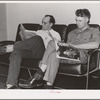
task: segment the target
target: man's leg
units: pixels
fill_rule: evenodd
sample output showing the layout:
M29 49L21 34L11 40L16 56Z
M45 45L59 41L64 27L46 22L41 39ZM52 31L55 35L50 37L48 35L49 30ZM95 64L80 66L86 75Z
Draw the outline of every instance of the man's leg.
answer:
M44 81L51 83L49 84L53 85L56 75L58 71L59 65L59 60L60 59L56 58L56 51L55 51L51 53L50 54L47 60L47 69L44 76L43 80L46 80ZM47 85L48 85L48 84L47 83Z
M54 78L55 80L56 73L58 68L57 68L59 63L58 59L56 57L56 51L55 42L54 41L50 41L45 52L42 60L42 64L40 66L40 70L37 71L31 80L27 81L23 83L20 83L19 86L23 88L34 88L34 86L37 86L38 82L38 81L42 79L41 77L43 77L43 74L47 68L46 76L45 76L46 78L48 74L52 74L53 75L53 77L50 82L53 83ZM52 70L52 67L54 66L54 73L53 74L48 72L50 71L49 70L53 71ZM49 65L52 63L52 66ZM55 62L52 61L53 59L54 61ZM50 59L50 63L49 61ZM51 75L50 77L52 77Z
M49 54L50 56L52 52L55 52L56 54L56 48L55 43L52 39L48 44L47 48L44 54L40 65L39 64L40 69L37 71L33 77L34 78L38 80L41 80L39 79L43 78L43 74L47 68L47 61L49 57Z
M23 57L26 58L39 58L39 56L41 60L43 54L44 54L45 49L42 38L38 36L35 37L31 38L24 41L22 41L15 43L14 48L14 50L10 57L10 62L8 74L7 83L8 84L16 85L17 83L20 70L20 66L21 68L20 64ZM37 46L37 50L36 48ZM40 51L37 51L38 50Z
M45 72L45 71L47 67L47 61L49 56L52 52L56 51L56 48L55 43L52 39L48 44L47 48L43 56L40 67L43 72Z
M17 80L19 75L20 69L20 65L22 58L22 56L21 51L17 50L13 50L15 51L11 54L9 59L10 61L8 74L7 83L6 81L7 84L16 85L18 80Z
M48 44L47 48L42 59L42 63L45 64L46 64L48 58L51 52L56 51L56 48L54 40L51 40Z

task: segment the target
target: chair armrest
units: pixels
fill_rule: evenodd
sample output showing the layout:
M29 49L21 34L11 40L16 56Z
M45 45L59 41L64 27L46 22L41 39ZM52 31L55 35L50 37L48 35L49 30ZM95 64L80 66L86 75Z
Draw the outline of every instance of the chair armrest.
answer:
M15 41L7 40L5 41L0 41L0 46L10 45L15 43Z
M100 48L96 49L99 51L97 52L100 52Z
M98 69L99 65L99 57L100 51L99 53L99 48L97 49L92 50L92 52L90 54L90 62L89 60L90 66L90 70L97 69Z
M100 50L100 46L99 48L95 49L92 50L87 53L91 56L95 53L98 52L99 54Z

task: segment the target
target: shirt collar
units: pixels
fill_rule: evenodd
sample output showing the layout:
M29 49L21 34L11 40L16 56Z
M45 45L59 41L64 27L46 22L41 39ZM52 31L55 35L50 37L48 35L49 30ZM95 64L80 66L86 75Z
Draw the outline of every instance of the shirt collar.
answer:
M89 24L84 30L81 30L77 28L76 31L76 33L81 33L89 29L90 28Z
M49 31L49 32L53 30L54 29L50 29L50 30L45 30L43 31L48 32Z

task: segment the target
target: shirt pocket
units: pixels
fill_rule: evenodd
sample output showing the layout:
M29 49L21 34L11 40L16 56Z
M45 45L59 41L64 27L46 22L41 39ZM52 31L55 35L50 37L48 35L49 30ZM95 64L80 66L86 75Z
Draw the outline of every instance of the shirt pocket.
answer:
M91 38L91 34L85 34L81 37L83 42L89 42Z

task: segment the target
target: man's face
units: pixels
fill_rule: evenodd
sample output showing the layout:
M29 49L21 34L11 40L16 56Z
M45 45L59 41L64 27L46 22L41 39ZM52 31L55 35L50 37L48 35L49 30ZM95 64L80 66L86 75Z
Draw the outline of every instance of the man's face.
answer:
M44 17L42 20L42 30L50 30L52 26L52 23L50 23L50 17Z
M75 20L76 20L77 27L80 29L82 29L87 26L88 22L88 18L86 17L80 17L76 16Z

